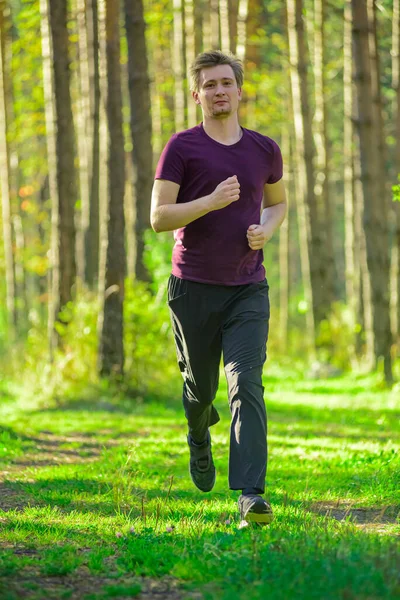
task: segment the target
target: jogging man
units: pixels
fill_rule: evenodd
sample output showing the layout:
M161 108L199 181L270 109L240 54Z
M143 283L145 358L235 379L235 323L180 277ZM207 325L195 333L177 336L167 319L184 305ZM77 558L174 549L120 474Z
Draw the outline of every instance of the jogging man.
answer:
M211 451L210 427L220 420L213 403L218 386L220 360L222 354L228 386L229 402L232 416L230 436L229 489L242 491L238 504L243 527L250 522L264 524L272 521L272 509L264 498L267 457L266 412L263 395L262 372L266 356L269 319L269 289L263 265L263 248L283 221L286 213L286 198L282 178L282 157L278 145L269 137L241 127L238 120L238 109L242 94L243 72L241 62L232 55L213 51L198 55L191 69L191 86L193 99L201 108L204 120L200 125L172 136L162 153L156 171L152 197L151 218L152 227L157 232L174 230L175 244L172 257L172 272L168 284L168 298L179 364L183 379L183 403L187 420L191 479L205 493L213 488L216 474Z

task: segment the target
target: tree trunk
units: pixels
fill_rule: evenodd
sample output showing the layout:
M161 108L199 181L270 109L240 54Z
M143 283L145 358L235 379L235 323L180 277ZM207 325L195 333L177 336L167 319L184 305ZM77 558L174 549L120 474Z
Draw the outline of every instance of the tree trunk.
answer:
M361 173L364 197L364 211L363 220L365 233L368 270L371 281L375 356L376 363L382 356L384 363L385 379L389 384L392 380L391 357L390 353L391 339L389 301L389 265L386 193L380 184L382 163L379 154L379 141L381 133L377 124L376 112L373 106L374 99L371 72L370 50L368 37L369 25L367 7L359 0L352 0L352 22L353 43L356 72L355 80L357 89L358 111L357 127L360 145Z
M88 55L88 43L85 0L77 0L76 5L76 15L78 39L78 61L79 95L76 108L77 138L77 144L79 160L80 206L77 222L77 239L76 248L78 281L81 286L85 282L85 245L84 241L86 236L89 223L89 153L89 149L91 144L89 120L90 118L90 89Z
M134 189L134 182L136 182L136 175L133 166L133 161L132 152L125 152L125 189L124 206L127 252L127 277L129 281L134 281L136 277L135 273L136 259L136 236L135 232L136 216L136 197ZM125 91L123 88L123 96Z
M14 260L13 251L12 228L10 193L10 170L9 151L7 139L8 121L6 95L5 56L5 25L4 21L5 1L0 1L0 171L3 235L5 266L6 292L6 298L8 325L10 338L13 339L16 332L17 319L15 289Z
M195 59L195 35L194 12L194 5L193 0L184 0L185 18L186 48L187 81L189 81L189 74L188 72ZM197 106L191 97L189 98L188 107L188 127L190 128L195 126L197 122ZM187 94L189 97L189 86L187 86Z
M398 177L400 174L400 0L394 0L393 7L392 51L392 87L394 92L393 109L394 137L396 141L395 147L394 164L394 174L393 183L399 182ZM392 251L392 280L391 287L393 300L392 309L392 332L396 339L398 344L400 344L400 202L395 202L393 208L395 228ZM397 352L400 354L400 347Z
M154 162L157 161L162 151L163 145L163 133L162 94L161 89L163 81L162 74L162 50L158 41L153 41L154 49L153 60L149 63L151 83L150 87L151 95L151 107L153 139L153 152Z
M239 0L238 8L237 27L237 35L236 54L238 58L242 61L244 61L246 48L246 27L248 16L249 0Z
M239 0L228 0L229 18L229 25L230 47L230 51L234 54L236 54L236 49L238 33L238 16Z
M74 208L77 196L76 191L74 134L70 88L70 73L68 51L67 0L52 2L41 0L41 11L43 60L49 171L50 191L52 198L51 300L49 315L49 334L51 351L59 340L53 329L56 322L66 325L69 319L65 309L61 316L60 312L72 299L76 276Z
M354 174L354 143L353 110L352 53L351 14L351 7L348 1L345 7L344 30L344 141L343 147L344 167L344 199L345 221L345 268L346 300L350 313L350 321L353 334L352 344L349 349L351 361L355 363L356 353L356 342L360 295L360 282L359 245L356 241L356 204Z
M89 287L93 289L98 279L99 265L100 229L100 191L99 187L100 181L100 89L99 56L98 9L97 0L86 0L86 13L88 48L89 83L90 97L90 145L88 149L89 195L89 222L85 232L85 279Z
M209 0L210 12L210 17L211 39L211 49L220 49L221 45L220 28L219 1L219 0Z
M317 309L319 296L316 283L315 260L312 253L318 250L313 243L313 229L317 224L314 193L312 136L308 100L304 36L304 28L302 20L302 0L287 0L287 14L292 96L295 131L295 146L297 162L297 178L298 183L300 243L305 294L308 306L307 319L307 330L310 337L311 348L315 348L315 325L319 322Z
M219 13L220 17L221 39L221 50L226 53L230 51L230 40L229 21L229 17L228 0L219 0Z
M124 200L125 182L124 141L122 125L122 104L120 60L119 0L105 0L106 71L107 77L107 92L106 105L109 140L108 165L108 236L104 296L104 311L100 343L99 359L100 375L105 376L122 376L124 363L123 336L123 316L124 282L126 271L126 258L124 238Z
M152 155L152 128L150 108L150 89L145 34L145 25L142 0L125 0L125 21L128 46L128 65L130 106L131 112L130 125L133 148L132 156L136 175L135 195L136 201L136 257L135 274L137 279L141 281L150 281L150 276L144 263L144 235L146 230L150 228L150 209L151 193L153 182Z
M279 230L279 294L280 298L279 307L279 324L281 351L285 355L287 351L288 341L289 299L289 218L287 217L283 222ZM286 164L284 170L284 176L285 186L289 193L289 198L293 183L293 159L292 146L288 127L285 127L282 133L282 154L286 159Z
M330 146L327 133L327 124L328 120L326 93L326 53L325 36L326 4L325 0L314 0L314 76L315 98L314 129L314 135L316 154L315 194L320 218L320 228L322 240L321 249L323 253L324 275L323 296L324 294L323 304L328 311L335 298L335 268L332 227L334 210L331 204L333 200L328 192L330 187L329 174Z
M202 52L204 48L203 35L203 29L204 13L203 6L204 2L190 0L193 5L194 33L195 56Z
M177 131L181 131L185 129L185 102L184 83L183 60L183 44L182 21L182 0L173 0L173 64L175 92L175 127Z
M204 46L203 47L203 51L209 51L212 47L211 21L210 0L204 0L203 12L202 19L202 24L203 28L202 33L203 42ZM195 4L200 5L200 1Z

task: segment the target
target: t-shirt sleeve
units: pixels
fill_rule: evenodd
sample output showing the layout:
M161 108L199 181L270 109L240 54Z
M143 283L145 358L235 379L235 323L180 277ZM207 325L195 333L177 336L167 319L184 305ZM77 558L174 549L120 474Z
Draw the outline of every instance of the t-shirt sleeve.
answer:
M171 138L163 150L157 165L155 175L155 179L162 179L174 182L181 186L184 174L185 166L183 155L179 147L179 141L176 134L171 137Z
M283 174L283 163L281 151L277 143L273 141L273 147L274 151L273 162L271 170L270 175L267 181L268 184L272 184L278 182L282 178Z

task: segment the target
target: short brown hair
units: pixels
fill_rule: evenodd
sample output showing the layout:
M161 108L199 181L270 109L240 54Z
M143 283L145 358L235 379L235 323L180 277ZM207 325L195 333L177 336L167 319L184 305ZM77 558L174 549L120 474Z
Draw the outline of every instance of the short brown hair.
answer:
M234 73L236 81L238 87L241 88L243 84L243 66L241 61L231 53L224 53L219 50L213 50L208 52L204 52L198 55L195 60L190 69L190 87L192 91L199 92L200 73L203 68L208 68L220 65L230 65Z

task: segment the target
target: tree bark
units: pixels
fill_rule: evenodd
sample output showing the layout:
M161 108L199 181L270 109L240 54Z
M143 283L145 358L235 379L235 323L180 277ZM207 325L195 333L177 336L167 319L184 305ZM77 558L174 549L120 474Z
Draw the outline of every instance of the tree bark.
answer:
M50 191L52 199L51 298L49 313L49 336L51 352L60 340L54 330L54 323L67 324L69 319L67 312L60 313L72 299L76 276L74 208L77 196L76 189L74 134L70 88L70 74L68 50L67 0L52 2L41 0L42 43L46 113Z
M287 217L283 222L279 230L279 295L280 299L279 304L279 325L281 349L282 354L286 354L288 343L289 300L289 218ZM293 157L292 146L288 127L285 127L282 133L282 155L287 158L284 170L284 180L286 189L289 191L289 198L293 183Z
M358 333L361 294L359 240L356 236L356 223L357 219L356 210L354 159L354 142L353 109L354 97L353 93L352 58L351 4L346 2L344 18L344 101L344 132L343 147L344 169L344 199L345 221L345 272L346 300L350 313L350 320L352 332L352 342L349 351L352 364L356 362Z
M313 242L313 230L317 225L317 218L314 194L313 159L312 135L308 101L307 78L304 35L304 26L302 20L302 0L287 0L287 14L291 80L295 134L295 145L297 161L297 179L298 183L300 243L305 297L308 305L307 320L307 330L310 337L310 347L315 349L315 328L319 321L318 304L319 299L314 254L318 249Z
M221 39L220 32L221 34L220 25L219 4L219 0L209 0L210 12L210 18L211 40L211 49L220 49L221 45Z
M90 95L90 146L88 150L89 194L89 222L85 232L85 279L89 287L93 289L98 279L99 267L100 225L100 107L100 98L99 47L98 14L98 5L97 0L86 0L86 13L88 48L89 85Z
M76 119L78 135L77 136L77 144L79 160L80 210L77 215L77 239L76 248L78 281L81 286L85 280L86 261L84 240L86 236L89 223L89 149L91 144L89 120L90 116L90 89L88 55L88 42L85 0L77 0L76 5L76 15L78 39L78 58L79 96L76 105Z
M5 263L6 297L7 314L9 334L11 339L15 337L17 322L17 317L15 291L15 282L12 227L10 193L10 168L9 151L7 138L8 126L8 120L6 94L5 55L5 24L4 20L5 2L2 0L0 3L0 168L1 190L2 218L4 253Z
M246 27L248 16L249 0L238 0L237 34L236 54L238 58L242 61L244 61L246 49Z
M196 52L195 47L195 34L194 11L194 5L193 0L184 0L185 17L186 49L187 80L189 83L190 77L188 72L195 59ZM197 122L197 106L191 97L189 98L187 115L188 117L188 127L190 128L195 126ZM187 87L187 96L190 96L189 84Z
M107 91L106 106L109 140L108 163L108 232L104 296L104 311L100 343L99 360L99 368L101 376L122 376L124 363L123 332L123 317L124 283L126 271L126 257L124 237L124 200L125 182L124 141L122 125L122 104L120 60L119 0L105 0L105 27Z
M335 298L335 267L332 228L334 210L332 210L332 199L329 192L330 188L329 166L330 158L330 145L327 132L327 123L329 119L326 95L326 62L325 26L326 16L326 0L314 0L314 78L315 100L314 127L314 135L316 154L315 193L319 216L322 241L323 259L324 267L323 304L328 312Z
M125 21L128 46L128 65L130 106L131 112L130 125L133 148L132 156L136 178L135 187L136 209L136 244L135 277L141 281L150 281L150 275L144 263L144 234L150 227L150 211L151 193L153 182L152 157L152 128L150 108L150 89L145 34L145 26L142 0L125 0Z
M394 173L393 184L400 183L399 177L400 173L400 0L394 0L393 4L392 53L392 88L394 92L393 109L394 137L396 141L395 146L394 161ZM392 305L392 334L400 345L400 202L396 201L393 206L394 224L395 222L392 251L392 279L391 286L393 302ZM400 347L397 352L400 354Z
M229 27L230 29L229 19L229 15L228 0L219 0L219 13L220 17L221 39L221 50L226 53L230 51L230 34Z
M230 47L230 51L234 54L236 54L236 49L238 33L238 16L239 0L228 0L229 20L229 25Z
M183 60L183 44L182 21L182 0L173 0L173 64L175 92L175 127L177 131L181 131L185 129L185 102L184 83Z
M382 163L379 155L380 133L373 107L374 100L369 40L369 24L366 4L358 0L352 0L352 25L354 56L356 69L355 81L357 90L358 110L357 126L360 144L361 172L364 200L364 211L363 220L365 235L368 270L371 282L375 357L376 364L382 356L384 363L385 378L388 383L392 382L390 312L389 307L389 267L388 234L386 194L380 183Z
M204 4L204 0L202 2L198 0L194 2L191 0L193 7L194 31L194 39L195 53L196 57L204 48L203 35L203 25L204 17L203 12Z

